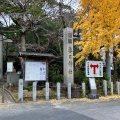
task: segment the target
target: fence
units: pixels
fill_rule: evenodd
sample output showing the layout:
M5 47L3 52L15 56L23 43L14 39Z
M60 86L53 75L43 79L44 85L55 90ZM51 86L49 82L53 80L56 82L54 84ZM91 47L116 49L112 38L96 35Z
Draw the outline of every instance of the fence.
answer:
M83 82L81 86L79 85L71 85L71 83L65 84L57 83L56 85L52 85L48 82L46 82L44 86L41 86L37 85L37 82L33 82L32 86L26 87L23 86L23 80L21 79L19 80L18 93L18 100L19 102L23 102L23 100L26 100L35 102L39 100L47 100L54 99L58 100L66 98L66 99L77 98L81 98L86 96L87 98L88 93L89 93L86 88L86 84L84 83ZM107 96L109 94L114 95L112 94L116 94L120 95L120 82L117 81L115 86L114 84L113 86L113 82L112 81L109 85L106 80L103 80L103 85L101 86L102 94L102 95ZM5 89L3 85L2 94L2 102L4 102L5 95L4 94L6 91L6 87ZM30 93L28 94L26 96L26 93ZM28 92L29 91L31 92Z
M31 99L35 102L39 99L43 99L47 100L51 99L55 99L59 100L65 98L71 99L72 98L78 98L82 97L80 96L82 92L82 87L79 85L71 85L71 83L67 84L69 85L58 83L55 85L54 86L49 84L49 82L47 82L46 81L45 86L40 86L36 84L38 83L34 82L33 82L32 86L28 87L26 87L26 89L27 90L23 90L24 86L23 85L23 81L21 78L19 81L18 96L18 100L22 102L23 102L23 98L25 99L29 99L33 98ZM30 95L28 96L25 95L25 91L26 91L27 93L28 89L31 89L32 91Z

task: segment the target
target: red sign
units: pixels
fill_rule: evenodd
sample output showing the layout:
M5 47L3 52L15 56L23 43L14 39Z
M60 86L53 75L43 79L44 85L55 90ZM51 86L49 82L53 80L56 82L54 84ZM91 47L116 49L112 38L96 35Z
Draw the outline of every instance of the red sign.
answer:
M99 67L97 63L96 65L91 64L90 67L93 68L93 73L96 74L96 69Z
M88 61L90 60L86 61L86 77L103 77L103 61Z

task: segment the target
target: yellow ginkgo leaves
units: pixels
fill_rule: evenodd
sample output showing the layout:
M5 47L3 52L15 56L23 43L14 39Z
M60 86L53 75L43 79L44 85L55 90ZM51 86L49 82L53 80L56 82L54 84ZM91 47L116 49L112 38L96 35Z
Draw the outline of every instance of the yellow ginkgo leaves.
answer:
M74 29L82 29L82 42L80 41L78 41L74 44L80 46L82 49L79 53L75 55L75 59L76 57L78 60L76 63L76 64L83 60L84 58L85 60L90 53L96 57L98 57L98 55L100 51L101 46L103 46L107 49L106 50L113 48L113 46L119 44L120 40L120 18L120 0L112 1L114 0L80 0L79 5L80 3L80 8L77 13L76 20L74 23ZM118 52L120 51L119 48L115 50L119 51ZM118 36L117 38L114 36Z

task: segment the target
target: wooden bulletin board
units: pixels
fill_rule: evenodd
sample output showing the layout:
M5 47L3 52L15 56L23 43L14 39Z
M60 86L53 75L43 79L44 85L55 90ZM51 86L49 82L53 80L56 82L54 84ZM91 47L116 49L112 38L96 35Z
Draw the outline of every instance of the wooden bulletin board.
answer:
M30 61L26 61L25 64L25 81L45 81L46 79L46 75L47 77L46 72L46 62L42 62Z

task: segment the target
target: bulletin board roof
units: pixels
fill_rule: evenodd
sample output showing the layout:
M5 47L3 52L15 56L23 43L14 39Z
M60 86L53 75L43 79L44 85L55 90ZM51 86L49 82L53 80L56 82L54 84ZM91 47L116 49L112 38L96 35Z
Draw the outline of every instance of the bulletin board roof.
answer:
M26 57L30 58L28 57L37 58L35 57L41 58L45 58L50 59L51 57L51 59L56 57L52 54L48 53L32 52L22 51L20 52L19 53L19 57Z

